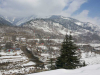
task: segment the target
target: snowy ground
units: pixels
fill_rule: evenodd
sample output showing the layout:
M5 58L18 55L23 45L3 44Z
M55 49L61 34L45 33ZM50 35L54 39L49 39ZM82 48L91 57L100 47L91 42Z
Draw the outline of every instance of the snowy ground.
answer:
M0 52L1 55L0 60L0 70L2 74L6 74L13 75L11 74L15 73L18 74L16 73L21 73L25 74L25 72L29 72L30 70L35 68L34 65L37 65L33 62L29 61L27 57L26 57L24 53L23 55L23 51L19 50L20 51L10 52L3 52L5 51ZM9 64L5 66L5 65L2 64Z
M81 57L82 55L82 59L80 60L84 60L87 65L89 65L100 64L100 54L96 54L93 52L88 52L86 53L82 52Z
M1 66L4 68L3 70L2 69L0 70L1 71L1 73L10 74L10 73L23 73L23 74L27 74L30 73L31 70L31 73L34 73L34 75L35 75L34 70L36 70L35 66L33 66L37 64L28 60L28 58L25 56L25 54L23 54L23 52L21 50L20 51L12 52L9 53L9 52L4 52L2 51L2 52L0 52L0 55L1 55L0 60L2 60L0 61ZM84 51L81 51L81 56L82 57L81 60L84 60L86 62L87 65L96 65L96 64L100 64L100 55L99 54L96 54L94 52L84 52ZM80 75L85 75L84 73L86 73L86 75L89 75L89 74L87 74L88 72L86 70L83 70L83 69L77 69L77 70L64 70L64 69L61 69L61 70L55 70L55 71L51 71L51 72L55 72L55 73L52 73L50 74L51 75L51 74L53 74L56 75L56 72L57 72L57 75L61 75L60 73L62 73L62 75L67 74L67 75L79 75L80 74ZM38 56L38 57L40 61L46 62L46 60L49 60L47 58L52 57L49 54L44 52L44 53L41 53L40 56ZM59 47L53 46L52 47L54 50L60 51L58 50L59 49ZM44 49L44 50L48 48L46 46L37 46L40 47L41 49ZM8 66L2 66L3 63L9 63L9 65ZM95 46L94 45L90 45L95 47L99 46L99 44L95 45ZM45 75L44 73L46 73L47 75L49 75L47 70L47 72L42 72ZM47 65L45 65L45 69L48 69ZM57 58L55 57L56 54L55 55L53 55L53 58ZM75 74L71 74L71 72L75 73ZM36 75L38 75L39 73L36 73ZM59 41L60 43L62 40ZM58 40L55 40L55 41L58 41ZM79 73L82 72L82 74ZM98 75L98 74L95 74L95 75ZM19 68L20 66L21 68ZM9 70L7 70L8 68ZM59 72L56 71L59 71ZM10 64L10 63L12 63ZM14 65L14 64L16 64ZM14 66L16 66L14 67ZM15 68L15 67L17 67ZM41 74L41 75L43 75ZM57 43L58 43L58 42ZM80 45L80 44L79 44ZM66 71L66 72L65 72ZM84 72L85 71L85 72ZM26 73L25 73L26 72ZM58 73L59 73L59 74Z
M72 70L64 69L60 69L48 71L44 72L31 74L26 74L29 75L100 75L100 64L96 65L88 66L78 69Z

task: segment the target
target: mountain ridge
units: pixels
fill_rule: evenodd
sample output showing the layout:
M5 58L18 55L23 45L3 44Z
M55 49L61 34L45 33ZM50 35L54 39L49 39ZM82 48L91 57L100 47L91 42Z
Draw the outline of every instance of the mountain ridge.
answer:
M22 24L20 27L24 27L31 28L33 30L35 29L40 32L36 32L38 33L42 33L41 32L44 34L54 36L54 35L56 36L63 37L67 34L70 34L74 36L75 38L81 40L79 41L84 41L88 43L89 42L95 41L98 42L100 41L99 37L100 39L100 26L92 24L93 23L86 22L82 22L76 19L71 18L69 17L65 17L57 15L54 15L48 18L35 18L28 21Z
M32 19L35 19L36 16L32 15L33 16L23 17L13 17L1 16L0 14L0 18L1 17L11 23L15 26L20 26L20 24L21 24L28 21Z
M86 22L82 22L78 20L71 18L59 16L53 16L49 18L39 18L31 20L21 25L24 27L27 27L39 29L45 32L51 33L52 34L64 36L64 35L69 34L70 31L71 35L78 37L83 38L82 41L84 38L86 42L88 38L89 39L92 41L93 39L98 40L100 41L99 36L100 38L100 27L91 23Z
M4 26L8 25L9 26L13 26L13 24L4 19L0 17L0 26Z

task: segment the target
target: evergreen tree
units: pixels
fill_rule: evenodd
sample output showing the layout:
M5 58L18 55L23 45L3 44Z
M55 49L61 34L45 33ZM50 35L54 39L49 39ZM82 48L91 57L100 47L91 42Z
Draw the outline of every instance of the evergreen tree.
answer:
M57 69L61 68L68 69L73 69L77 68L80 64L80 58L78 56L78 51L77 53L78 47L72 42L72 38L70 34L70 36L66 35L64 40L62 44L62 47L60 51L61 51L60 57L57 58L56 65Z

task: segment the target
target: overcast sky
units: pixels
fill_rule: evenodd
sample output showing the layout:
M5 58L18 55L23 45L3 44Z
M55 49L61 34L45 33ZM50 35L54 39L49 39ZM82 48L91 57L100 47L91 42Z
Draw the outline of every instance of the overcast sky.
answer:
M100 25L100 8L99 10L100 4L100 0L0 0L0 15L14 17L24 17L32 15L37 15L39 17L45 17L53 15L61 15L67 17L72 17L84 22L91 22L91 23Z

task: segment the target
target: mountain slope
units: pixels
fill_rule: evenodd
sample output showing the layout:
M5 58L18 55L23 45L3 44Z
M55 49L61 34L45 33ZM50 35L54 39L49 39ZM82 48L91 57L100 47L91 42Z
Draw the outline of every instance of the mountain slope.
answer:
M19 25L32 19L35 19L37 17L34 15L27 17L13 17L1 16L1 17L14 25L19 26Z
M29 21L22 25L22 26L27 27L31 27L39 29L49 33L57 34L58 35L62 34L65 35L67 31L67 29L58 23L56 23L49 19L37 19Z
M39 29L40 31L44 31L44 33L48 33L52 35L56 35L63 36L70 33L70 34L74 36L79 43L80 40L80 42L84 41L85 43L88 42L86 43L94 42L99 43L100 41L100 27L96 25L86 22L82 22L72 18L66 17L68 18L61 16L51 16L50 18L46 18L42 19L40 18L32 20L31 20L27 22L22 25L23 27L27 27L35 29Z
M14 25L4 19L0 17L0 26L11 26Z
M88 30L92 32L100 32L100 26L92 24L93 23L86 22L82 22L78 20L68 17L67 18L62 16L52 16L49 18L53 20L53 21L58 23L62 25L67 28L69 28L74 31L74 30L78 30L81 29L79 30L83 29Z

